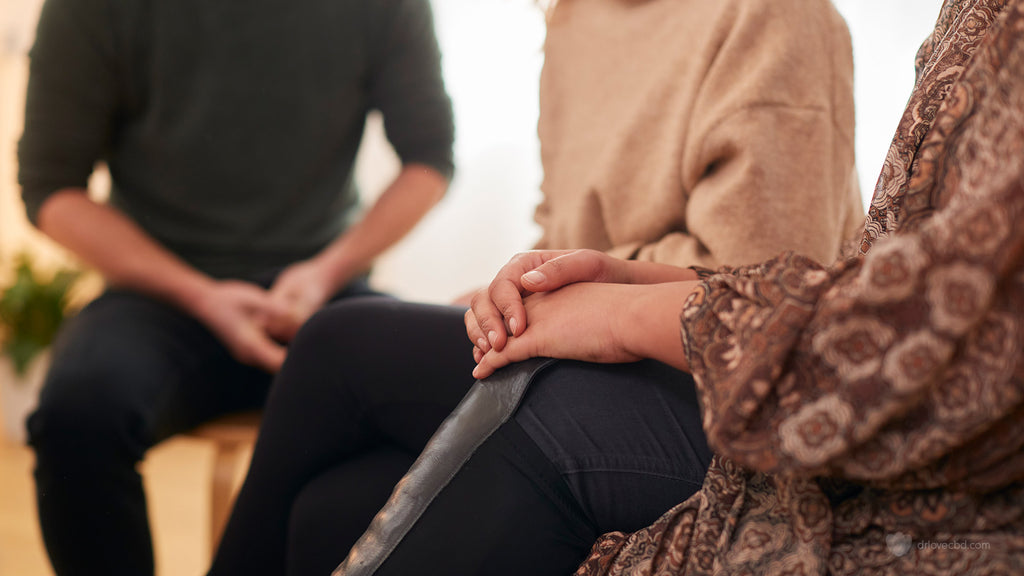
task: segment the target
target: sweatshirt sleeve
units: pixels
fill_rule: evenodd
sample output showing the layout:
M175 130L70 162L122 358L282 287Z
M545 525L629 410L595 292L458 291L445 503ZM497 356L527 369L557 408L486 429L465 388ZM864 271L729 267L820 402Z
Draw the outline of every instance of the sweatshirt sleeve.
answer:
M696 99L681 164L681 203L685 202L684 226L647 245L628 248L632 254L615 255L713 268L761 261L791 249L826 264L838 256L840 245L862 220L863 212L854 174L854 128L852 47L846 26L828 2L782 2L753 2L737 14L721 40Z
M916 162L908 198L943 198L938 210L876 243L866 255L827 269L792 253L736 274L711 277L683 309L683 343L700 389L709 441L714 451L752 469L775 473L828 475L898 487L927 487L960 483L981 490L1011 476L1023 477L1024 365L1019 354L1024 347L1024 229L1016 224L1024 217L1024 167L1014 158L1024 139L1024 49L1015 43L995 74L979 64L965 83L954 85Z
M19 180L28 217L34 224L41 206L52 193L63 188L85 188L95 165L107 151L117 104L118 84L109 6L102 0L47 0L43 6L34 45L31 50L24 130L18 146Z
M382 112L387 136L403 164L422 163L432 167L449 180L454 172L453 152L454 124L451 102L444 86L441 67L441 55L436 37L430 4L425 0L381 0L374 3L379 21L379 33L369 36L373 47L369 84L370 106Z

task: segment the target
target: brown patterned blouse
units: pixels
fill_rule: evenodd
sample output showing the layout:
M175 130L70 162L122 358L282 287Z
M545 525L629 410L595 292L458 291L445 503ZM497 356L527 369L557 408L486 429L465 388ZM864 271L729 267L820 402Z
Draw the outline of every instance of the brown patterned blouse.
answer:
M918 83L900 124L878 184L858 256L826 269L793 254L710 278L683 310L683 340L701 392L708 437L717 454L701 491L649 527L631 535L611 533L599 540L577 575L748 574L923 575L1024 575L1024 162L1024 0L946 0L935 31L918 54Z

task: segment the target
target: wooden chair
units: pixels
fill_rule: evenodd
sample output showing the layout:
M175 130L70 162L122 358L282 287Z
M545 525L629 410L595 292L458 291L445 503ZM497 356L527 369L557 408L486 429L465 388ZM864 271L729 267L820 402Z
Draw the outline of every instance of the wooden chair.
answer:
M235 481L240 471L239 467L251 451L256 439L262 415L262 411L250 411L227 415L204 424L186 433L185 436L214 442L216 452L211 481L209 538L211 557L215 552L231 511L235 494Z

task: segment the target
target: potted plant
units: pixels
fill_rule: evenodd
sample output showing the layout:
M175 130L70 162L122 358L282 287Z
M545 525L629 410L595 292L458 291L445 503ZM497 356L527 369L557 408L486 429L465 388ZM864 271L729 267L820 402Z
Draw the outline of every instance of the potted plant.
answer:
M44 276L36 269L28 253L18 256L13 282L0 292L0 396L0 403L3 407L4 427L8 437L19 442L26 441L25 419L36 405L39 391L49 363L49 350L59 328L71 312L68 305L70 291L81 274L77 270L63 269Z

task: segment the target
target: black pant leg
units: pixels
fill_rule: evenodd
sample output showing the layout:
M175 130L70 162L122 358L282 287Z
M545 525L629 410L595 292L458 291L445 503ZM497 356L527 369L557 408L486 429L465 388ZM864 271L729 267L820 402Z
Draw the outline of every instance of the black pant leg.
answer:
M560 472L575 497L589 517L602 532L618 531L631 532L649 525L668 509L689 497L701 487L711 456L703 429L694 380L689 374L652 360L621 364L600 364L561 360L548 367L533 380L514 418Z
M38 409L29 419L30 443L36 452L36 483L39 514L44 541L55 570L59 575L152 575L153 557L142 479L135 468L149 447L161 440L219 414L261 404L270 380L265 373L239 365L202 325L172 307L134 293L110 290L80 312L64 329L55 345L51 368L43 388Z
M403 576L411 574L446 576L565 576L571 574L587 554L599 534L575 501L557 470L513 419L495 432L473 455L439 494L375 574L379 576Z
M531 574L542 575L571 574L599 534L614 530L631 531L647 525L699 488L710 456L701 427L691 376L654 361L612 365L558 360L535 376L515 416L485 441L434 500L377 571L377 576L394 576L413 573L454 576Z
M399 451L412 460L474 382L472 348L465 335L462 309L410 303L384 298L359 298L335 303L313 317L302 329L290 347L289 356L270 393L252 463L215 558L210 574L285 574L288 548L301 549L307 544L291 540L310 534L301 530L289 535L289 524L303 525L291 519L293 508L307 486L329 470L363 458L374 451ZM385 478L386 487L368 486L345 496L373 503L362 508L372 513L353 513L344 503L337 511L337 556L334 564L339 563L385 501L399 475L394 474L391 461L379 466L370 458L352 472L357 478ZM322 505L332 506L330 497Z
M403 450L387 448L383 446L345 461L315 477L305 485L294 501L288 523L287 574L291 576L328 575L346 555L351 544L358 540L391 493L394 487L414 462L415 457Z

